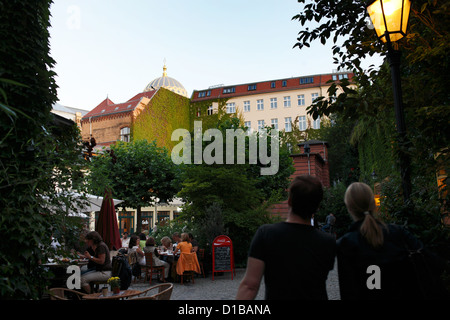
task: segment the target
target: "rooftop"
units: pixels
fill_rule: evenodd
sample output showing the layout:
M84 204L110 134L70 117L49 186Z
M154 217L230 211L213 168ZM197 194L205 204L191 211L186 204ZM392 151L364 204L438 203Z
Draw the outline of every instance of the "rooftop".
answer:
M155 91L151 91L147 92L142 92L136 95L127 101L122 103L116 104L112 102L108 97L100 103L100 104L83 116L82 120L88 119L92 117L97 117L114 114L116 113L129 112L133 111L139 104L139 103L143 97L150 98L157 92Z
M223 86L224 85L211 87L203 90L194 90L192 97L192 102L221 98L227 98L265 93L276 92L309 88L325 85L328 81L339 80L345 78L351 79L353 75L351 72L340 72L338 73L334 73L313 75L265 81Z

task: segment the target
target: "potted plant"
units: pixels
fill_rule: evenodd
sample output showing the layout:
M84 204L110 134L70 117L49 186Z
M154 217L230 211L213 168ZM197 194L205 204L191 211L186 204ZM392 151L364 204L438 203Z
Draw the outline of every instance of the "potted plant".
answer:
M111 291L115 294L119 293L120 291L120 278L118 277L112 277L108 279L107 282L110 286L111 287Z

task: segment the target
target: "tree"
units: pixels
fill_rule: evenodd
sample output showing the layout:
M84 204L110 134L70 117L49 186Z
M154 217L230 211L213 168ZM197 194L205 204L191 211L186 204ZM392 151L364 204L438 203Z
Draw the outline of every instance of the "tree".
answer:
M318 40L325 44L329 39L334 42L333 51L336 63L341 67L353 70L356 76L352 81L358 85L358 89L351 89L349 80L333 83L328 90L329 97L340 87L344 92L335 99L319 98L307 111L314 116L336 114L357 121L352 133L352 141L358 145L361 172L363 181L374 167L382 168L376 173L382 182L381 210L387 219L405 224L428 245L437 245L443 256L448 259L448 229L442 226L443 217L449 213L448 172L450 161L450 135L448 87L450 74L449 51L450 5L449 1L430 1L426 0L412 1L411 11L407 36L397 42L398 49L402 52L401 74L406 126L409 143L397 144L391 143L397 139L394 129L392 84L388 67L386 62L376 71L373 66L366 73L361 67L361 60L376 53L385 56L387 51L376 37L375 31L370 27L364 1L334 1L318 0L306 4L302 12L294 17L304 26L311 23L319 23L311 29L306 27L301 30L295 46L301 49L309 46L310 42ZM397 153L400 148L411 157L413 189L411 197L416 208L412 211L398 203L400 189L398 183L398 169L391 165L398 159ZM436 179L437 175L444 176L439 187ZM450 265L447 265L447 274L450 274Z
M96 194L103 194L105 188L110 188L115 197L119 198L124 201L122 205L137 209L137 222L136 229L138 233L141 231L142 224L141 213L141 208L147 206L153 205L156 201L166 202L172 200L179 189L179 184L180 168L173 164L166 148L157 147L155 141L149 143L145 139L132 142L118 142L111 146L111 150L92 159L92 165L89 179L91 191Z
M366 72L361 66L361 60L375 54L386 56L386 49L376 37L375 31L371 28L364 1L338 1L317 0L305 4L300 14L295 15L293 19L299 21L302 27L297 42L294 46L300 48L309 47L311 42L319 40L322 44L332 39L334 45L332 49L335 61L339 68L353 69L356 75L354 80L359 87L358 91L351 88L348 79L332 83L328 91L328 96L333 97L339 87L344 91L335 99L321 97L308 110L315 118L321 115L328 115L339 112L357 119L361 116L376 117L379 110L392 109L392 94L389 74L384 67L376 71L373 66ZM450 112L448 107L449 57L447 53L450 48L449 37L449 3L445 1L435 1L421 0L412 2L408 35L398 42L399 50L403 51L402 74L402 82L404 103L408 130L413 131L416 137L410 137L410 141L420 137L421 142L427 140L425 153L447 150L449 125L447 120ZM416 90L426 84L427 90ZM308 28L311 23L315 23L313 29ZM301 4L305 0L299 0ZM416 150L422 152L422 148Z
M234 161L227 164L225 150L223 154L222 164L216 162L211 164L204 163L186 165L183 172L182 187L179 196L185 200L186 204L183 209L183 217L189 221L193 219L196 225L208 227L211 223L208 218L217 216L213 212L220 212L223 220L224 228L228 229L230 236L235 243L236 253L236 260L246 259L248 245L258 226L272 221L268 209L269 205L285 199L290 177L294 170L292 161L286 148L280 148L279 157L279 169L275 175L261 175L261 168L269 166L258 161L254 164L249 164L249 136L245 136L245 163L237 164L238 151L234 153ZM239 126L239 119L234 118L222 121L218 126L222 136L226 138L226 130L245 129ZM271 144L280 142L276 140L267 139L267 149L271 151ZM203 141L202 150L213 144L215 140L210 143ZM225 139L215 146L226 149ZM253 137L257 143L260 138L256 132ZM201 233L211 233L201 231Z
M52 236L59 236L58 241L63 244L71 241L71 232L76 233L76 223L66 214L73 206L72 198L61 198L57 190L65 191L82 185L83 177L80 170L83 164L77 126L60 126L50 111L57 99L56 92L55 74L52 70L55 62L49 54L48 32L51 1L42 0L30 2L13 1L0 1L0 40L0 94L0 197L0 231L5 240L0 245L0 296L5 299L39 299L52 274L41 267L41 263L58 253L51 249Z

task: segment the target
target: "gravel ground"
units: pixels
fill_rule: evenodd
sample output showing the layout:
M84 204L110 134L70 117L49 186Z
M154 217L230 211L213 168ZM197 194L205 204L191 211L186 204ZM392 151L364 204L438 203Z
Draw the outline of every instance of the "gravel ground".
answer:
M245 273L245 269L236 269L236 274L231 280L231 273L227 272L220 276L216 274L213 282L211 274L205 278L199 276L195 278L195 283L185 283L182 285L179 283L174 283L174 287L171 300L234 300L240 283ZM340 300L338 280L336 267L337 263L336 262L334 270L330 271L327 281L327 291L329 300ZM149 283L144 281L134 283L134 279L129 289L143 290L149 287ZM256 300L264 300L264 282L262 281ZM156 280L151 282L153 286L159 283Z

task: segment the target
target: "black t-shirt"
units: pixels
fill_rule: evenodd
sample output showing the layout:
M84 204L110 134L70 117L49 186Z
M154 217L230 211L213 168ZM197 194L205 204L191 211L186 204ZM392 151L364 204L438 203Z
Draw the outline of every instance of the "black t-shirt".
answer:
M336 250L336 242L334 237L318 230L311 226L293 223L281 222L274 224L261 226L257 231L250 246L249 256L264 261L265 265L264 278L266 291L265 298L270 300L279 299L317 299L324 300L328 299L326 291L326 281L329 270L333 269Z

